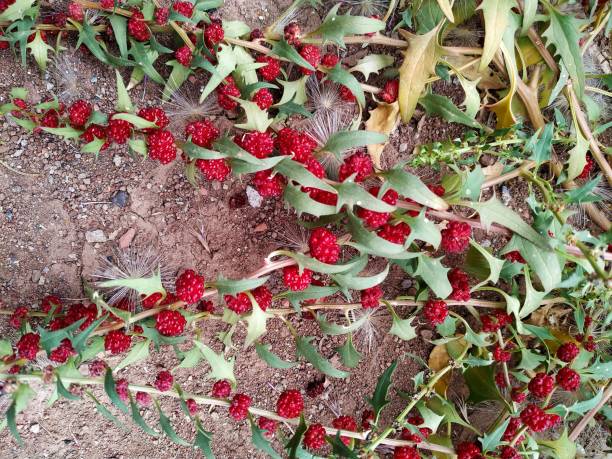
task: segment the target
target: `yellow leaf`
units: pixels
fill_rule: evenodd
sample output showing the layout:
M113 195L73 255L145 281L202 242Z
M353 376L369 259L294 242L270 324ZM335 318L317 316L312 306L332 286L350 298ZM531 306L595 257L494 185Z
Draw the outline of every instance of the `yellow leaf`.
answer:
M394 131L398 124L399 118L399 104L395 102L391 104L380 103L376 109L370 111L370 116L365 125L367 131L379 132L388 136ZM368 152L377 170L381 168L381 156L386 144L377 144L373 145L368 145Z
M480 60L477 60L470 65L470 63L473 59L469 56L461 55L454 56L450 55L445 57L445 60L455 68L461 68L461 74L466 78L470 80L479 80L477 87L481 89L499 89L504 88L507 86L494 71L487 67L483 71L479 71L479 64Z
M431 370L435 372L447 366L450 360L450 357L447 351L445 344L435 346L429 356L428 365ZM445 396L447 388L449 384L451 376L450 372L448 372L435 384L434 388L439 395L443 397Z
M451 5L449 0L437 0L438 4L440 8L443 12L444 14L451 23L454 23L454 18Z
M478 8L483 11L485 26L485 40L480 65L480 71L484 70L489 64L500 47L503 36L509 24L511 9L516 6L515 0L484 0Z
M399 71L400 80L399 89L399 105L402 121L406 123L412 118L419 98L424 90L427 79L435 73L435 66L439 57L439 47L437 41L437 36L440 26L440 24L425 35L414 35L402 30L400 32L408 42L408 48L404 54L404 59Z

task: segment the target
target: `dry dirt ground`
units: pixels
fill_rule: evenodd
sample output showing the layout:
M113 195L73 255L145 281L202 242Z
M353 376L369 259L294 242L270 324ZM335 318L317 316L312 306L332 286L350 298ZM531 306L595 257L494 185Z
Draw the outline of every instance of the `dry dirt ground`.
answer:
M292 231L293 217L280 203L269 201L257 210L248 204L245 194L246 181L234 178L224 183L204 183L196 189L186 181L179 161L169 167L133 158L116 146L95 158L80 153L74 145L46 135L29 135L19 128L2 121L0 128L0 160L8 167L0 166L0 297L6 308L35 304L45 294L56 294L69 303L83 298L82 279L89 278L101 256L110 254L126 234L132 233L131 246L153 245L176 271L192 266L210 279L221 274L229 278L239 278L259 267L266 254L282 245L283 235ZM48 408L43 398L48 389L41 388L40 396L17 420L26 447L20 449L6 431L0 434L0 458L152 458L198 457L198 453L163 439L148 438L126 418L127 430L122 430L96 413L92 402L58 402ZM410 352L426 359L432 346L424 341L432 336L431 330L419 324L420 338L406 343L385 333L390 325L384 313L380 318L378 343L346 380L331 380L322 398L306 401L306 417L328 423L339 413L360 417L378 376L396 357L402 359L394 380L398 389L412 391L411 377L420 370L419 364L404 354ZM311 365L303 363L289 371L270 370L250 348L239 353L235 366L240 391L251 395L255 405L273 410L278 393L288 387L303 388L318 375ZM213 448L218 458L261 457L250 444L248 423L236 423L228 419L224 409L200 409L205 427L213 433ZM439 120L399 127L385 153L387 163L407 158L415 144L457 137L462 130ZM115 101L114 73L91 58L80 54L78 96L94 100L101 109L111 110ZM11 86L27 86L34 99L42 98L53 82L42 77L32 63L23 69L10 54L0 55L0 93L5 100ZM277 17L289 1L252 0L248 2L232 1L220 11L224 18L240 18L254 27L262 27ZM160 368L171 368L178 363L170 349L161 348L148 362L129 369L130 382L151 383ZM293 360L294 347L286 328L273 320L264 339L280 357ZM176 371L176 378L187 391L206 394L211 387L206 364L194 369ZM333 348L339 344L336 339L322 338L312 321L293 321L302 335L312 335L321 353L339 364ZM190 439L195 432L174 401L163 401L162 405L180 436ZM130 96L141 106L153 99L159 88L145 84L133 90ZM219 351L218 325L201 324L202 339ZM392 294L407 291L403 274L393 270L390 284L396 287ZM193 236L193 229L203 228L211 253ZM151 407L142 412L147 423L156 425L157 415ZM403 403L395 394L389 413L397 412ZM2 335L12 336L4 320L0 327ZM235 340L239 343L244 334L242 329Z

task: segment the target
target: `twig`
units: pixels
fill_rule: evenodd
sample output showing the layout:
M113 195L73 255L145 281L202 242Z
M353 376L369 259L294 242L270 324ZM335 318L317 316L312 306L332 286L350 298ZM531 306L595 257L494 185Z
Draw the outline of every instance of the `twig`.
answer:
M580 421L574 428L571 432L569 436L569 441L575 442L580 434L584 429L588 423L607 402L612 395L612 383L608 383L607 387L603 394L602 398Z

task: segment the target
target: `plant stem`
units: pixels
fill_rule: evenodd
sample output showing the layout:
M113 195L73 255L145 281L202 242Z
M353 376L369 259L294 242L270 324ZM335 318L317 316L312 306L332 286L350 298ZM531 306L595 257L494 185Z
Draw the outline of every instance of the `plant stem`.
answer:
M146 385L129 384L128 387L131 392L143 392L159 396L163 396L175 398L192 399L198 404L203 405L225 407L229 407L230 403L227 399L223 399L205 396L184 392L181 394L174 389L162 392L154 387ZM453 449L430 443L422 442L416 445L412 442L401 440L388 440L379 443L394 446L416 446L422 449L441 452L447 454L455 454ZM62 383L67 386L71 384L82 386L101 386L105 383L103 378L72 377L61 377ZM299 419L295 418L290 419L282 417L271 411L254 407L250 407L249 411L252 415L265 417L291 425L299 425ZM19 374L15 375L9 374L0 374L0 380L27 382L37 382L43 379L43 375L33 374L27 375ZM339 433L343 436L354 438L360 440L365 440L368 434L364 432L355 432L336 429L332 427L323 426L327 433L333 436Z
M596 406L591 409L579 422L574 428L569 436L569 441L575 442L580 434L584 429L588 423L607 402L612 395L612 383L608 383L607 387L603 394L602 399L598 402Z

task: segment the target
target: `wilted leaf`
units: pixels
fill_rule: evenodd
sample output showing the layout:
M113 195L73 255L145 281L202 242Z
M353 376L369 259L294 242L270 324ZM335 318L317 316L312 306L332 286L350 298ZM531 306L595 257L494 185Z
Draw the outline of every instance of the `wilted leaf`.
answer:
M397 101L391 104L380 103L375 109L369 112L370 116L365 123L365 127L368 131L380 133L389 137L396 128L399 122L399 105ZM377 170L381 168L381 156L386 144L385 142L378 144L371 144L367 146L369 154Z
M432 372L436 372L447 366L450 361L450 357L446 348L446 344L439 344L434 347L429 355L428 366ZM434 388L440 396L445 397L446 391L450 382L452 374L448 371L443 377L439 379Z
M515 0L483 0L478 9L483 11L485 26L485 40L480 65L480 71L484 70L489 64L500 47L504 33L508 27L511 9L516 6Z

